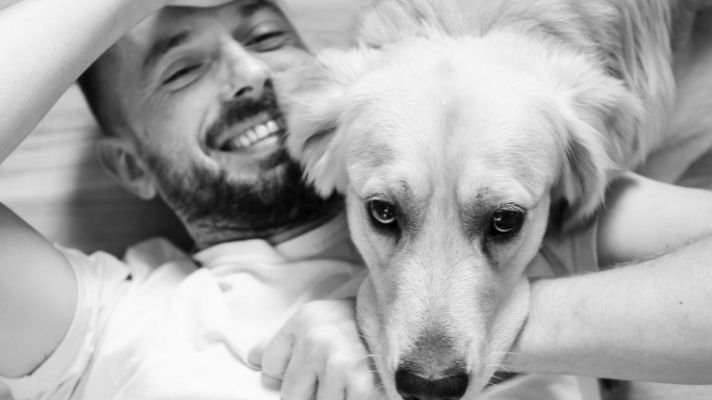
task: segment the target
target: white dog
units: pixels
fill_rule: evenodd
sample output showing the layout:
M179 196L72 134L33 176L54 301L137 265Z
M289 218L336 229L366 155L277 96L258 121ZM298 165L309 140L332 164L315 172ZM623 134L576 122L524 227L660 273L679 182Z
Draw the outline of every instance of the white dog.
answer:
M664 0L546 0L524 1L458 0L382 0L364 16L359 49L321 54L327 77L313 80L303 98L292 99L290 150L304 165L309 177L324 195L337 190L345 195L352 237L371 271L359 294L359 320L390 398L439 399L471 398L485 385L511 345L527 314L526 295L517 296L526 285L524 270L537 253L547 232L553 235L585 222L601 204L607 183L616 170L640 166L646 155L665 143L666 119L674 105L673 51L691 27L686 3Z

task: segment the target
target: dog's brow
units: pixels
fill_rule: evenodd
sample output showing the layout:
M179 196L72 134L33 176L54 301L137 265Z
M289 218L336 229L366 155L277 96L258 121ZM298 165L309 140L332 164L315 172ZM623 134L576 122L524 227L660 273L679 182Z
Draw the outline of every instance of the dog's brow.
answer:
M424 205L419 204L412 188L407 179L401 177L400 179L392 180L388 182L381 181L379 185L383 185L380 190L375 190L369 197L390 198L395 201L402 215L404 227L412 233L417 232L421 224Z
M423 199L416 195L417 191L412 189L412 188L407 179L402 179L397 182L400 189L398 195L398 199L405 217L405 224L408 230L413 234L417 234L422 226L423 213L426 207Z
M463 221L464 229L468 236L473 239L481 234L485 221L487 215L496 207L481 196L478 196L475 201L466 203L461 205L462 221Z

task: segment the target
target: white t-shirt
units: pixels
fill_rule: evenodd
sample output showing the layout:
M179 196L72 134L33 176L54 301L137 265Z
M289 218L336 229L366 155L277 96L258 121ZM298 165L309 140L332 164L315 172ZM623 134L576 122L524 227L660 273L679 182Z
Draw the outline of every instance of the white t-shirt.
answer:
M124 263L103 252L88 256L75 251L63 250L74 268L80 287L79 302L70 331L53 355L29 377L6 381L16 399L80 399L99 400L124 399L141 400L279 399L279 392L270 381L263 383L262 374L246 363L250 350L268 340L295 310L308 301L319 299L353 297L365 273L356 252L349 241L347 225L343 219L336 219L313 231L274 247L261 240L248 240L218 245L194 255L195 261L165 240L153 239L128 250Z
M248 240L217 245L190 257L165 240L153 239L130 248L123 262L103 252L88 256L72 250L62 250L71 262L79 283L80 293L74 320L68 333L56 351L32 375L18 379L5 379L16 399L89 400L168 400L279 400L279 388L248 363L248 355L252 349L270 339L296 309L310 300L353 297L366 271L349 239L346 222L339 218L311 232L274 247L261 240ZM520 399L589 400L580 383L574 377L524 375L492 388L482 398L489 400ZM547 258L549 264L579 256L588 245L553 244L553 249ZM582 235L582 243L588 243L590 235Z

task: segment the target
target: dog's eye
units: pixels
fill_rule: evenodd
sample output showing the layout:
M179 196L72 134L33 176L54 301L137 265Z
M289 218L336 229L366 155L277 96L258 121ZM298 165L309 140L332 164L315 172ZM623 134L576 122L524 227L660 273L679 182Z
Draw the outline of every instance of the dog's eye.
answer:
M491 234L495 236L506 235L510 235L516 233L522 226L524 219L524 212L514 209L500 209L495 212L492 217L491 228Z
M378 224L388 226L394 226L396 223L396 209L394 205L388 202L381 200L373 200L368 202L368 208L371 216L374 221Z

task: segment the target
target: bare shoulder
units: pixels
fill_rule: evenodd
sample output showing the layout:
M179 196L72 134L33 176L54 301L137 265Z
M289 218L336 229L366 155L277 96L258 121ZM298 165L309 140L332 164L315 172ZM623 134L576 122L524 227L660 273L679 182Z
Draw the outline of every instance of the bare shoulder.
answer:
M0 311L0 354L0 375L10 377L20 377L32 371L54 351L68 330L74 315L78 292L76 278L66 258L38 233L5 206L0 204L0 278L0 301L3 305Z

